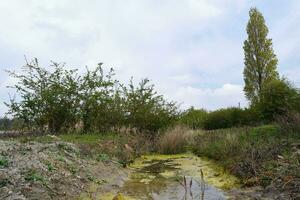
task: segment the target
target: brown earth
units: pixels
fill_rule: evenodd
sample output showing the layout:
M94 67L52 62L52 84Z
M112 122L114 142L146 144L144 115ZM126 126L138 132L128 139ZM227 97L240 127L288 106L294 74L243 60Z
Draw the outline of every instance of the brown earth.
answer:
M90 190L91 185L95 185L98 191L105 193L115 191L121 186L123 182L128 176L128 170L124 169L120 164L110 161L98 161L92 158L82 157L77 146L73 144L60 141L49 143L45 143L31 142L23 143L16 141L8 141L0 140L0 198L5 200L12 199L75 199L83 193L88 194L93 198Z

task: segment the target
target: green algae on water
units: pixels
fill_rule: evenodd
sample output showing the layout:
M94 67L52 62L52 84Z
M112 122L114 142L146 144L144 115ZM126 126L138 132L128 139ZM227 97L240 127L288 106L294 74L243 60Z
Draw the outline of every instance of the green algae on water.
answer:
M130 167L138 172L140 169L147 170L143 172L147 172L155 170L162 176L166 178L170 178L178 176L188 176L193 177L200 180L201 176L201 170L203 171L204 177L204 181L213 186L225 190L233 188L239 187L239 179L225 172L221 167L217 165L213 162L206 159L200 158L192 154L178 154L174 155L145 155L136 160ZM153 168L153 163L157 162L158 164L162 161L168 161L166 165L161 169L159 167ZM174 167L179 170L168 170L168 165ZM148 178L150 182L153 177L143 177L141 180L145 181L146 178ZM143 176L142 172L138 175ZM147 176L148 173L145 173L144 176ZM152 166L152 169L147 166Z

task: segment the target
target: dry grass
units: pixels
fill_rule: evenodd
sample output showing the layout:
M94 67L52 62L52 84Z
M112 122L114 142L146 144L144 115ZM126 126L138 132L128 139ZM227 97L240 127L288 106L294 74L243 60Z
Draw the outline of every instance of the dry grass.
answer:
M194 135L193 131L185 127L179 126L177 126L173 128L166 131L163 135L158 138L157 144L158 152L165 154L173 154L186 152L187 148L192 145L192 144L194 140Z

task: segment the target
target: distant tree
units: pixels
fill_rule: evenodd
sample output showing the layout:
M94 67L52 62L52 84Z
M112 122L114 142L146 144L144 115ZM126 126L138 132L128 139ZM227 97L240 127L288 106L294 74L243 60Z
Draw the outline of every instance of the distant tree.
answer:
M265 120L270 121L274 120L277 117L285 115L291 112L300 111L300 95L299 90L294 87L291 83L284 79L282 80L274 80L269 82L263 89L261 93L261 100L258 104L257 106L260 113Z
M179 119L179 123L189 127L190 128L195 129L199 129L204 128L204 124L207 119L208 115L208 113L206 110L202 109L195 109L193 106L182 113Z
M261 92L266 84L274 79L278 79L277 64L278 61L274 53L272 45L272 40L267 37L268 33L268 29L265 23L263 15L255 8L251 8L249 12L250 18L248 22L247 29L248 38L244 43L244 62L245 66L244 71L244 79L245 83L244 90L246 96L252 105L260 101L261 97Z
M245 126L252 125L256 123L257 118L255 114L249 109L244 109L232 107L230 108L224 108L213 111L209 113L205 121L204 122L204 129L210 130L217 129L227 128Z
M12 120L6 117L2 117L4 118L0 118L0 130L9 130L10 129L12 124Z

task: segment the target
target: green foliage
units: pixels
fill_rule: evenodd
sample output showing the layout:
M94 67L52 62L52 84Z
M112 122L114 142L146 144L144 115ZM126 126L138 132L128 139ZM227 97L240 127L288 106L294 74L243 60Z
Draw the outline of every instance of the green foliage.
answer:
M95 144L102 140L115 139L113 138L118 137L118 135L114 133L106 133L98 134L94 133L91 133L87 134L64 134L59 136L63 141L75 143L84 144Z
M52 172L53 170L54 172L55 168L52 164L53 163L47 163L46 166L47 164L48 171Z
M10 119L6 117L2 118L0 118L0 130L6 131L7 130L20 130L23 126L23 121L19 119L16 118Z
M36 59L30 63L27 63L23 68L24 74L18 74L14 72L9 72L11 77L17 78L18 82L14 87L22 100L18 103L15 99L11 99L11 101L8 105L11 113L17 118L23 120L29 129L35 128L42 129L47 126L50 132L57 132L64 128L72 127L76 121L76 116L78 115L79 99L77 98L78 82L78 77L76 74L76 70L66 70L63 65L56 63L52 63L53 72L39 66L37 59Z
M18 74L14 72L9 72L11 76L17 79L18 83L13 86L21 100L11 99L10 103L5 103L9 107L9 111L16 119L20 119L29 130L47 130L54 133L76 129L82 130L86 133L97 132L107 132L113 130L120 130L120 127L135 128L142 132L155 132L166 127L176 119L177 115L177 107L175 103L166 101L163 96L158 94L148 79L144 79L136 86L134 85L132 79L127 87L119 83L114 77L114 72L112 68L106 74L101 63L93 70L88 69L83 75L79 76L76 70L69 70L62 64L52 63L50 70L39 66L37 58L31 63L27 63L23 68L23 74Z
M206 120L204 122L204 129L212 130L213 129L218 129L236 127L250 125L255 124L255 123L257 119L256 118L255 113L248 109L232 108L228 108L224 109L220 109L209 113Z
M259 175L263 174L264 166L268 161L274 160L276 156L281 154L286 149L282 142L285 137L280 133L280 129L278 126L269 125L265 126L261 126L256 128L242 128L226 129L202 132L196 137L193 152L199 155L207 157L215 160L227 169L244 180Z
M109 162L110 161L110 157L106 154L104 153L103 153L99 154L99 156L97 158L98 161L105 162Z
M38 181L44 183L45 181L44 177L35 170L30 170L26 172L24 178L26 181L30 181L33 182Z
M152 133L157 131L160 129L166 128L176 119L177 115L177 107L175 102L169 102L164 99L162 95L158 95L153 86L148 79L144 79L137 85L139 86L134 86L132 79L128 87L123 87L123 91L125 99L125 124L130 127L136 128L140 131L143 131Z
M261 92L265 85L269 82L275 79L278 79L277 64L278 61L273 51L272 43L271 39L267 38L268 33L268 29L265 23L264 16L255 8L251 8L249 14L250 18L247 27L247 31L248 37L244 44L244 62L245 66L244 71L244 77L245 85L244 89L246 96L252 105L260 101Z
M3 156L0 155L0 168L3 168L8 167L9 162L7 158Z
M278 117L278 116L282 116L293 111L300 111L300 95L298 90L287 81L285 80L274 80L266 84L261 93L261 101L256 105L256 109L260 112L263 118L264 119L268 121L272 121Z
M215 161L233 174L239 177L245 186L250 186L259 185L265 187L271 184L273 187L283 189L288 183L290 189L297 189L297 177L299 177L299 157L296 152L297 152L299 143L299 134L292 134L290 133L282 134L282 129L276 125L265 125L253 128L242 128L226 129L210 131L201 131L195 134L195 144L193 150L195 154L206 157Z
M106 75L102 67L102 63L100 63L95 70L91 71L87 69L87 71L82 77L80 87L80 98L82 102L81 109L81 119L83 123L83 128L85 132L96 130L101 131L105 131L114 126L117 126L119 122L122 115L122 109L117 109L121 102L114 101L119 92L116 90L117 82L114 78L113 80L114 72L112 68Z
M95 182L96 180L96 179L93 175L89 174L87 174L87 179L90 181Z
M6 130L10 129L12 122L11 120L6 117L2 118L0 118L0 130Z
M65 162L66 161L64 156L60 155L58 155L57 160L62 161L60 162Z
M205 121L206 121L208 117L208 113L206 110L202 109L194 109L192 106L191 108L183 112L180 117L178 121L178 123L186 126L192 129L199 129L204 128Z

